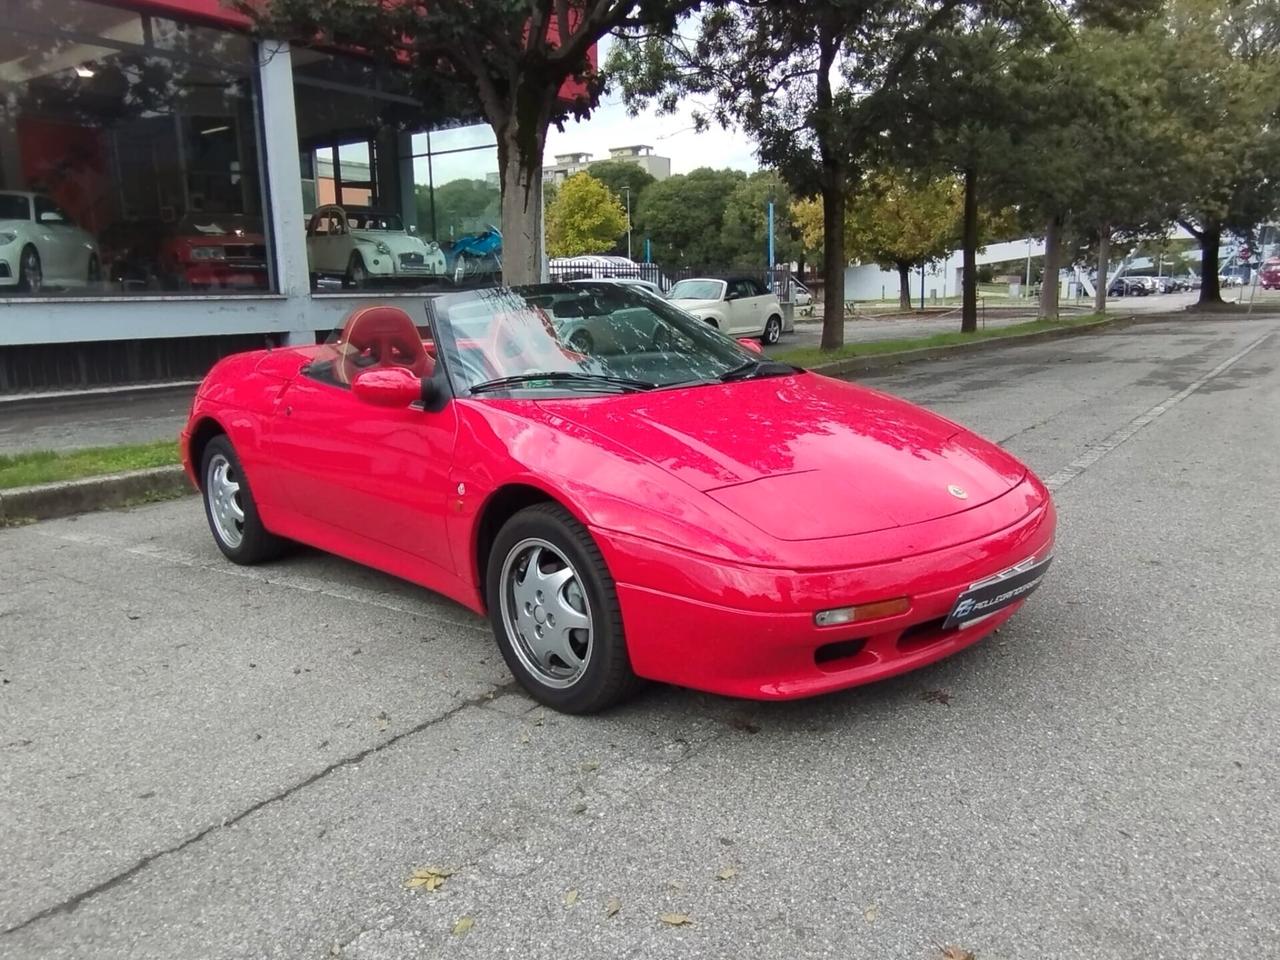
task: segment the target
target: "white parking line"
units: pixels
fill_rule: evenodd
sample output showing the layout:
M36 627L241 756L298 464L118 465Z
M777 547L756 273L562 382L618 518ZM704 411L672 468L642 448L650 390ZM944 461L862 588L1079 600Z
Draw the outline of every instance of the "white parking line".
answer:
M1047 478L1044 483L1051 490L1059 489L1084 472L1107 454L1125 442L1177 404L1223 373L1274 335L1268 333L1261 336L1237 353L1225 360L1199 379L1133 419L1100 441L1089 446L1082 455Z
M422 609L431 602L425 599L421 605L405 602L395 595L348 585L339 585L323 580L282 570L279 566L259 567L241 567L219 558L213 559L197 554L149 543L136 544L105 535L75 531L56 532L36 529L38 535L70 543L106 548L161 563L204 570L217 574L251 580L278 587L366 605L488 634L490 628L477 617L469 617L458 608L459 616L435 609Z

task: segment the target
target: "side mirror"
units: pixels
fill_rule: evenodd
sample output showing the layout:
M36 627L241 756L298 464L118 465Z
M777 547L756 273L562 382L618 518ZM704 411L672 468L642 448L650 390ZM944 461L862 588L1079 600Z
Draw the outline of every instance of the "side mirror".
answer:
M740 298L739 297L738 293L731 291L725 294L725 301L732 301Z
M388 408L404 408L416 402L429 400L433 390L431 383L417 376L404 367L376 367L362 372L352 380L352 393L363 402L376 406Z
M760 342L751 338L737 338L737 344L756 354L764 354L764 349Z

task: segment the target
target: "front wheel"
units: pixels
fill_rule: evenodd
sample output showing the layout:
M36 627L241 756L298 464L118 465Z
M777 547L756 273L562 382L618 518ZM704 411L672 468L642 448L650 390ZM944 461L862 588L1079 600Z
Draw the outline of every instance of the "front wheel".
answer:
M41 259L35 247L27 246L22 252L19 263L19 269L18 288L20 292L32 294L39 294L43 287L43 276Z
M599 712L626 699L639 685L630 665L619 603L614 584L600 551L587 529L558 504L538 504L518 512L500 530L489 557L486 581L490 618L503 658L520 684L536 700L565 713L581 714Z
M767 320L765 325L762 337L762 342L766 345L773 345L778 343L781 337L782 331L782 320L780 316L774 315Z
M351 255L344 278L344 286L351 289L364 289L368 284L368 272L360 253L356 252Z

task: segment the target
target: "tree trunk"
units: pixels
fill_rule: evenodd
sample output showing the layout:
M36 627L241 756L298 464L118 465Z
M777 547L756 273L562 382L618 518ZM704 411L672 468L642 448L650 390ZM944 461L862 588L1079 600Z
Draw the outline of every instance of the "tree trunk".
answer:
M502 280L505 285L539 283L542 279L543 237L543 209L541 167L551 109L556 91L550 94L538 87L536 78L530 78L529 83L521 84L515 91L510 104L488 104L487 113L497 136L501 194L502 245L501 256Z
M834 132L832 75L842 39L838 23L834 17L828 15L819 21L817 37L819 49L819 62L816 80L814 130L818 144L821 163L820 179L823 207L824 253L823 260L824 282L824 313L821 349L834 351L844 344L845 255L844 251L846 163Z
M1217 221L1205 224L1198 235L1201 251L1201 284L1199 300L1200 305L1222 304L1222 300L1219 279L1219 256L1222 226Z
M910 276L911 264L907 262L899 261L896 265L899 275L899 303L900 309L906 310L910 310L912 307L910 287Z
M1101 314L1106 312L1107 295L1109 286L1109 268L1111 233L1111 226L1107 224L1100 229L1097 266L1097 277L1094 300L1094 306L1095 312Z
M1059 315L1059 276L1063 219L1060 215L1055 215L1046 223L1045 246L1038 316L1042 319L1057 319Z
M974 332L977 328L977 282L976 253L979 237L977 175L975 169L967 168L964 172L964 199L962 253L962 332Z
M824 244L823 262L824 282L824 311L821 350L833 350L840 348L844 341L844 274L845 268L844 239L845 198L842 177L836 189L823 188Z

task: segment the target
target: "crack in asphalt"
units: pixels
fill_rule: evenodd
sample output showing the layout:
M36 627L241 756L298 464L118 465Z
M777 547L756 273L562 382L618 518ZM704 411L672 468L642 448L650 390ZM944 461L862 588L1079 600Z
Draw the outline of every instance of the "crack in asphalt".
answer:
M263 809L285 800L338 770L356 765L390 747L446 721L469 707L479 707L505 693L514 691L518 686L515 679L493 687L474 697L461 701L443 713L420 723L392 737L333 763L271 796L252 804L234 815L204 828L171 846L144 856L127 868L96 884L34 914L4 929L0 936L15 934L40 921L56 915L74 912L82 903L127 881L158 860L180 852L220 830L232 827Z
M1225 372L1272 337L1275 333L1267 332L1193 382L1136 417L1098 442L1089 445L1081 455L1043 481L1050 491L1056 491L1079 476L1109 453L1131 438L1176 405Z

